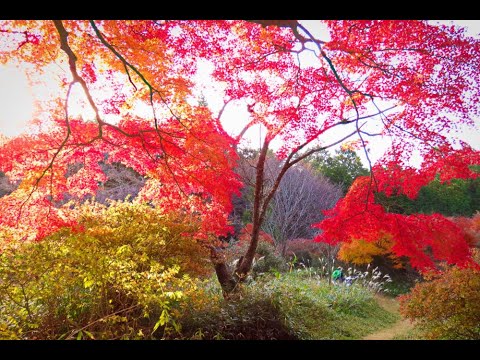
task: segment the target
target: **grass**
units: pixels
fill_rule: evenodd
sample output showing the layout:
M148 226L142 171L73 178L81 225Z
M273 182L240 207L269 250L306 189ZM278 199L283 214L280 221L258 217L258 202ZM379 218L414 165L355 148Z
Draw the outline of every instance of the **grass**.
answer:
M426 340L428 339L424 337L420 329L416 328L414 328L412 329L395 337L394 336L392 340Z
M329 285L327 280L312 276L306 270L298 270L285 274L265 274L243 287L241 300L225 302L220 294L220 290L214 281L209 282L197 298L192 301L181 315L179 322L182 326L180 338L223 339L309 339L313 340L334 339L360 339L366 335L392 325L399 319L398 315L392 314L377 304L371 291L359 285L346 286L342 285Z
M272 281L272 286L276 287L275 295L278 306L287 319L287 327L301 339L359 339L367 334L393 324L398 318L379 306L370 291L358 285L349 286L337 285L329 285L325 279L307 278L302 277L302 272L295 272L284 275L282 278Z

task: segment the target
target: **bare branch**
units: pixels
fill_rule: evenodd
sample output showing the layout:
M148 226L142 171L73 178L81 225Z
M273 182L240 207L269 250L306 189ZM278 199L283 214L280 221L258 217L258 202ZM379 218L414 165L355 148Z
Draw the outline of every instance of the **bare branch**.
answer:
M94 111L96 120L99 125L99 137L103 136L102 135L102 127L105 123L103 121L100 116L99 110L94 101L91 95L86 83L83 78L79 75L77 71L76 64L77 58L68 44L68 33L64 27L61 20L53 20L54 23L60 36L61 48L67 55L69 59L69 66L73 79L73 83L78 82L81 86L85 94L90 105Z
M342 195L341 186L332 184L326 178L321 175L316 175L304 166L300 165L294 167L287 172L282 180L278 189L273 198L263 225L264 230L273 235L277 245L296 238L312 238L315 232L310 225L320 221L324 218L322 210L331 208ZM267 174L267 178L275 178L277 172L281 165L279 161L273 158L270 158L272 172Z

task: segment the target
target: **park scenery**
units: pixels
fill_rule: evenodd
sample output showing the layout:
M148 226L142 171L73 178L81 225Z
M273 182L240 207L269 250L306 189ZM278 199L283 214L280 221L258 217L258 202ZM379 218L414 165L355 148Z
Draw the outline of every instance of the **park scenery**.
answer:
M479 340L480 332L480 21L378 20L0 20L0 340Z

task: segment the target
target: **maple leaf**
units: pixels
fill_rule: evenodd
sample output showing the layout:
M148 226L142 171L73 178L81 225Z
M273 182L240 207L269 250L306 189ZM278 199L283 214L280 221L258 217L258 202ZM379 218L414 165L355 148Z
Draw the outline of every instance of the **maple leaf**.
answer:
M324 21L330 35L330 40L315 38L299 21L283 20L190 20L157 21L151 20L103 21L71 20L1 20L0 39L11 45L0 51L0 64L12 61L29 64L26 75L39 81L38 74L53 73L54 63L61 64L65 70L51 77L59 80L49 82L50 98L41 100L36 114L37 134L9 140L0 147L0 168L13 180L23 179L23 186L0 200L0 211L14 215L2 221L2 226L16 226L42 235L50 220L69 209L53 205L64 192L71 191L82 197L94 192L103 178L98 161L119 162L148 178L138 197L166 210L174 208L199 218L202 225L198 235L206 245L215 243L214 237L229 232L228 214L231 210L231 196L242 186L234 170L237 146L247 130L256 124L267 130L257 158L250 245L236 272L242 278L250 270L261 227L270 202L287 170L314 153L348 141L355 141L364 148L375 146L374 136L383 135L392 138L392 149L375 167L377 183L361 178L324 221L325 241L347 241L350 231L366 241L372 241L381 229L395 238L394 253L412 256L418 266L430 265L429 258L421 255L426 247L432 247L434 257L460 262L468 256L458 229L447 220L435 217L400 218L384 211L381 205L374 203L373 186L380 186L388 195L399 191L414 199L425 180L420 177L432 178L440 167L442 180L472 177L468 165L477 163L478 154L463 146L457 154L451 151L451 131L461 125L473 125L480 114L480 40L466 36L461 28L431 25L427 21L401 20ZM212 64L212 84L220 84L225 103L219 114L211 114L207 107L190 105L189 99L194 98L195 78L199 62ZM225 107L234 102L250 104L246 126L234 140L221 126ZM277 155L282 158L282 166L266 192L265 181L265 158L272 144L279 144ZM90 119L77 119L68 111L73 89L79 88L92 115ZM404 164L415 150L425 158L424 170L406 169ZM68 165L83 163L84 169L67 181ZM441 246L442 235L434 229L439 226L453 237ZM33 213L39 209L49 209L43 220L36 222ZM137 103L149 109L148 114L140 116L133 111ZM303 62L303 54L314 51L314 63ZM331 138L332 128L343 133L336 139ZM452 243L459 246L457 251L449 253ZM350 218L361 224L354 230ZM420 247L411 238L419 235ZM412 230L419 225L424 234Z

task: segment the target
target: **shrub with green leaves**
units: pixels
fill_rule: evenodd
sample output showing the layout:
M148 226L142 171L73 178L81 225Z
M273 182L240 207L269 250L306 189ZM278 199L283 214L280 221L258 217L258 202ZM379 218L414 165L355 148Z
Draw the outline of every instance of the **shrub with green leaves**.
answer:
M62 229L40 242L7 247L0 256L0 338L7 339L89 339L131 339L160 338L178 328L174 318L178 313L178 306L197 289L190 275L204 275L211 271L205 251L188 236L195 231L195 227L178 217L162 215L149 206L125 203L117 203L110 206L85 207L81 231Z
M260 242L257 247L256 251L259 256L256 260L252 268L254 275L265 273L273 271L278 271L282 272L287 270L287 264L284 258L279 254L275 251L275 247L268 243L264 242Z
M207 340L219 340L223 339L234 340L271 340L276 339L280 340L297 339L295 335L291 333L284 323L282 314L278 307L272 306L271 294L262 286L255 284L242 284L241 296L234 300L226 301L223 297L218 281L212 279L199 286L195 296L189 298L181 305L182 309L177 322L181 325L181 336L171 332L172 338Z

